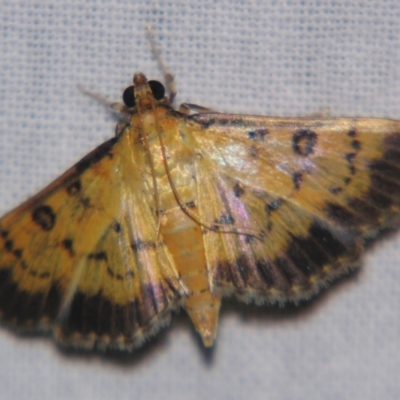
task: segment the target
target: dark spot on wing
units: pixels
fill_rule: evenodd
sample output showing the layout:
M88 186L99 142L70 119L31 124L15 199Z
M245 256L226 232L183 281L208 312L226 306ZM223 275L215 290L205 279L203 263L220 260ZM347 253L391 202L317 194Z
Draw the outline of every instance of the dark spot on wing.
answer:
M106 252L102 251L101 252L93 253L92 253L88 255L88 259L93 259L97 261L107 261L107 256Z
M227 225L233 225L235 222L235 220L233 216L229 214L222 214L219 219L216 219L215 222L216 224Z
M116 221L116 223L115 221L113 225L113 229L116 233L120 233L122 228L121 229L121 225L120 223Z
M324 245L321 246L321 238L323 238L322 243L326 240L328 235L330 243L334 240L333 237L328 230L325 230L319 226L314 224L310 229L307 237L298 237L292 234L291 235L292 239L285 253L304 276L309 277L320 273L323 267L329 263L335 261L330 253L326 250ZM336 247L339 245L343 252L345 250L345 246L338 244L341 242L337 241ZM323 235L319 238L314 235L317 233Z
M23 325L37 320L39 312L39 298L41 298L41 294L31 294L24 290L19 291L16 285L12 303L10 301L10 307L5 314L5 320L12 321L15 323Z
M354 211L340 204L328 202L325 209L328 217L335 222L341 226L348 227L358 226L362 221L361 215Z
M187 202L185 205L188 209L192 209L196 208L195 202L193 201L189 201L191 202Z
M257 260L255 264L257 270L263 280L267 285L269 287L273 286L274 282L273 271L271 263L263 260Z
M370 176L371 182L371 186L380 192L385 193L392 197L400 196L400 175L392 175L393 179L389 176L383 176L379 174L372 173Z
M345 158L349 165L350 176L351 175L355 175L356 171L356 168L354 164L355 158L356 160L357 153L361 148L361 143L357 140L353 140L351 143L352 148L356 151L345 154Z
M51 287L47 295L44 305L44 310L43 308L44 315L46 315L52 320L54 320L58 314L61 301L62 297L62 293L57 282L54 282Z
M369 197L368 199L368 194L361 197L353 198L349 199L347 204L350 209L360 214L364 219L364 220L374 224L379 224L379 220L380 214L382 210L380 210L371 203Z
M229 124L229 119L225 118L220 118L222 119L218 119L218 125L223 126L225 126Z
M296 265L294 265L292 261L286 257L283 256L275 258L273 264L277 269L284 279L288 282L289 288L295 285L300 285L304 286L307 282L307 278Z
M346 159L348 163L352 164L354 161L356 154L357 153L349 153L345 155L345 159Z
M20 313L18 318L21 323L25 323L28 326L33 327L39 320L43 315L43 309L44 293L30 293L27 303L23 304L20 303L19 306Z
M111 151L114 145L119 139L116 137L111 139L99 146L80 161L75 165L76 170L78 174L84 173L84 171L100 161L105 157L112 158L113 154Z
M78 193L81 189L81 184L80 180L76 180L76 181L67 186L67 193L71 196L72 196Z
M265 136L269 133L268 129L256 129L258 130L254 130L247 133L248 137L250 140L259 141L264 141Z
M226 125L235 126L241 127L243 124L243 120L240 118L233 118L228 120L228 124Z
M15 249L13 252L13 253L15 257L21 259L19 258L23 258L22 257L23 250L21 249Z
M369 215L374 215L376 220L382 214L386 216L386 223L390 223L393 216L398 213L400 186L400 133L394 133L385 138L384 143L386 150L381 159L372 160L369 165L370 175L370 187L368 191L363 197L363 201L366 205L367 209L371 209Z
M384 155L382 159L390 163L397 164L399 164L400 162L400 149L388 149L384 154Z
M282 199L278 199L271 201L265 205L265 210L269 216L271 213L272 212L278 210L280 206L281 206L283 202Z
M394 132L387 137L384 142L388 149L393 148L400 148L400 132Z
M293 151L297 154L305 157L314 152L314 147L317 141L317 134L309 129L303 129L296 132L293 136L292 141L292 145Z
M84 199L83 197L80 201L82 205L84 208L88 208L90 205L90 198L86 197Z
M315 276L319 276L321 280L326 278L325 274L322 269L326 265L334 265L341 257L352 261L358 258L359 254L359 248L353 240L347 239L340 240L334 236L329 229L316 222L311 225L307 236L303 237L298 237L291 234L292 238L283 254L275 259L274 263L285 276L292 285L303 285L305 290L310 290L308 278Z
M353 140L351 143L351 145L355 150L359 151L361 149L361 145L360 141L356 140Z
M216 277L217 283L225 282L229 283L230 282L237 288L244 288L247 284L250 278L250 271L247 267L247 262L244 256L239 257L232 263L228 261L222 261L218 263L216 270Z
M350 137L354 137L356 136L356 132L355 129L351 129L350 131L349 129L348 136Z
M215 269L215 279L216 283L218 286L222 286L227 283L229 283L228 284L232 282L231 266L229 262L227 261L219 261Z
M113 304L110 300L105 297L102 297L100 306L98 312L99 313L98 317L99 323L98 332L101 336L107 334L111 336L113 331L113 323L112 325L113 317Z
M382 158L378 160L374 160L368 165L371 172L370 179L371 184L370 191L373 189L375 193L379 193L386 197L386 204L383 208L386 212L391 204L398 206L390 211L391 216L395 213L400 202L399 198L400 190L400 133L393 133L385 139L384 143L386 150Z
M10 252L13 250L13 241L11 240L6 240L4 244L6 250Z
M255 242L258 239L254 236L250 235L245 235L244 238L245 239L245 243L247 243L247 244Z
M62 247L66 250L67 250L70 255L72 256L74 255L73 244L73 240L69 238L65 238L61 243Z
M342 192L343 190L343 188L339 187L332 187L334 188L330 188L330 192L335 195L336 195Z
M32 218L35 223L45 231L51 231L53 228L55 224L56 220L56 216L53 210L50 206L46 205L43 205L36 207L32 213Z
M0 298L2 295L3 287L9 283L12 279L12 273L10 268L3 268L1 269L0 270Z
M332 232L328 229L316 223L314 223L309 230L309 236L312 237L316 244L317 244L328 254L333 258L336 259L346 253L347 248L344 243L339 240L333 236ZM316 255L316 257L323 257L320 255Z
M83 316L84 302L85 296L82 292L78 291L74 296L70 306L70 310L68 314L68 319L67 321L68 329L71 329L71 331L76 331L83 332Z
M248 267L248 262L246 256L242 255L242 256L237 257L235 261L235 268L239 273L240 279L246 287L253 279L250 269Z
M78 333L84 335L94 334L99 337L106 336L113 341L122 335L131 337L134 333L134 327L133 325L136 321L136 315L129 315L128 310L129 304L125 305L114 303L106 297L100 292L93 296L88 296L81 292L77 292L74 297L71 304L71 309L67 319L64 324L63 328L63 332L66 337L74 333Z
M296 172L294 173L293 173L292 177L295 190L299 190L301 186L303 179L303 173L301 172Z
M133 331L132 322L130 318L128 305L115 304L113 311L113 320L112 327L113 325L112 331L114 332L109 335L113 338L117 338L122 335L130 340L131 332Z
M274 211L278 209L282 203L282 200L280 199L276 199L278 200L271 201L271 202L267 204L267 207L268 211Z
M245 192L244 188L243 188L239 182L238 182L234 185L233 189L233 193L235 197L240 198Z
M253 145L249 147L249 156L254 159L258 157L258 150L257 146Z
M312 264L312 271L316 272L321 269L327 264L332 261L332 259L327 251L318 243L320 240L313 235L313 231L315 230L319 233L321 230L321 228L317 229L314 225L309 232L309 236L305 237L297 237L292 234L292 243L295 243L297 248L298 249L303 252Z
M392 165L394 164L390 163L383 159L384 160L376 160L372 161L369 165L369 169L374 172L372 173L378 174L384 177L391 178L389 177L397 178L397 180L400 176L400 166Z
M105 320L100 327L100 318L102 306L103 302L109 301L103 297L101 291L97 295L91 296L85 296L87 298L77 299L77 305L82 304L82 316L74 321L76 328L82 327L82 333L87 334L92 333L99 334L107 332L108 329L104 327L105 323ZM108 323L111 324L111 319ZM74 325L71 326L74 328Z
M12 274L9 269L0 269L0 309L3 315L2 316L4 320L8 321L12 320L16 313L14 310L14 304L17 296L20 292L17 285L12 278Z

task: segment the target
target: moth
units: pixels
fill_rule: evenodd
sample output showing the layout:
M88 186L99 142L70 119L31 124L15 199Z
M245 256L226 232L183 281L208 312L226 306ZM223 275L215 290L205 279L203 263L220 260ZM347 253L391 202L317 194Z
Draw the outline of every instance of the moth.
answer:
M170 94L166 97L164 86L137 73L123 95L124 105L114 105L122 117L114 137L98 147L38 194L0 219L0 316L3 323L20 331L51 331L62 345L86 348L133 350L170 322L171 311L184 307L206 347L213 346L216 336L221 298L227 296L258 304L297 302L311 297L337 277L358 266L366 241L376 237L381 230L396 227L399 217L400 193L400 121L360 118L281 118L217 113L201 107L185 104L177 110L172 107L174 91L171 75L166 74Z

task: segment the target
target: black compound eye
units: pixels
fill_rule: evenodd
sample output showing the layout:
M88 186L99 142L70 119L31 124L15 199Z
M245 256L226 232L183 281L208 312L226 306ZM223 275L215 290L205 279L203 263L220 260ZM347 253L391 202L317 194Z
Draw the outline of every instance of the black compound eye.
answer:
M128 87L124 90L122 97L124 104L129 108L131 108L135 106L135 98L134 91L134 87L133 85Z
M148 83L153 95L156 100L160 100L164 98L165 93L165 89L163 85L158 81L150 80L152 81L148 81Z

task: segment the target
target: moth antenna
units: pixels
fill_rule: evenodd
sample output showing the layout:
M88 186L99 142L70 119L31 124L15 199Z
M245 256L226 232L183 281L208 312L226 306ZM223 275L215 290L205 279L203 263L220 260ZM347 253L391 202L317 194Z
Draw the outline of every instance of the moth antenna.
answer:
M158 49L151 24L148 24L146 28L147 28L147 35L150 45L151 49L164 76L165 81L167 88L169 92L169 102L172 104L177 92L175 84L173 75L169 72L161 56L159 49Z
M122 104L117 102L113 102L109 100L104 96L96 92L95 92L88 88L83 86L78 86L78 90L83 94L106 106L112 110L121 113L128 113L128 109Z

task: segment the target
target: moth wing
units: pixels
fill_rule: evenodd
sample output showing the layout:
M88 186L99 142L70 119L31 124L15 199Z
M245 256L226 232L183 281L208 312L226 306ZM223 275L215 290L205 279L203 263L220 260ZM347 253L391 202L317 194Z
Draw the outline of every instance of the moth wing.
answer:
M132 158L126 138L122 135L101 145L39 194L5 216L0 221L0 315L4 322L22 330L53 330L56 336L62 343L90 347L96 344L101 347L111 346L130 349L139 345L148 335L153 333L169 320L170 310L178 305L185 292L166 247L155 241L157 228L151 205L140 196L141 191L139 172L132 163Z
M335 277L358 265L365 240L376 236L379 231L396 224L399 218L400 194L400 124L394 121L367 119L288 119L210 114L201 114L190 117L200 125L193 127L201 156L197 163L198 203L200 219L215 228L204 232L204 243L212 291L221 295L235 294L244 301L271 302L302 299L313 294Z

